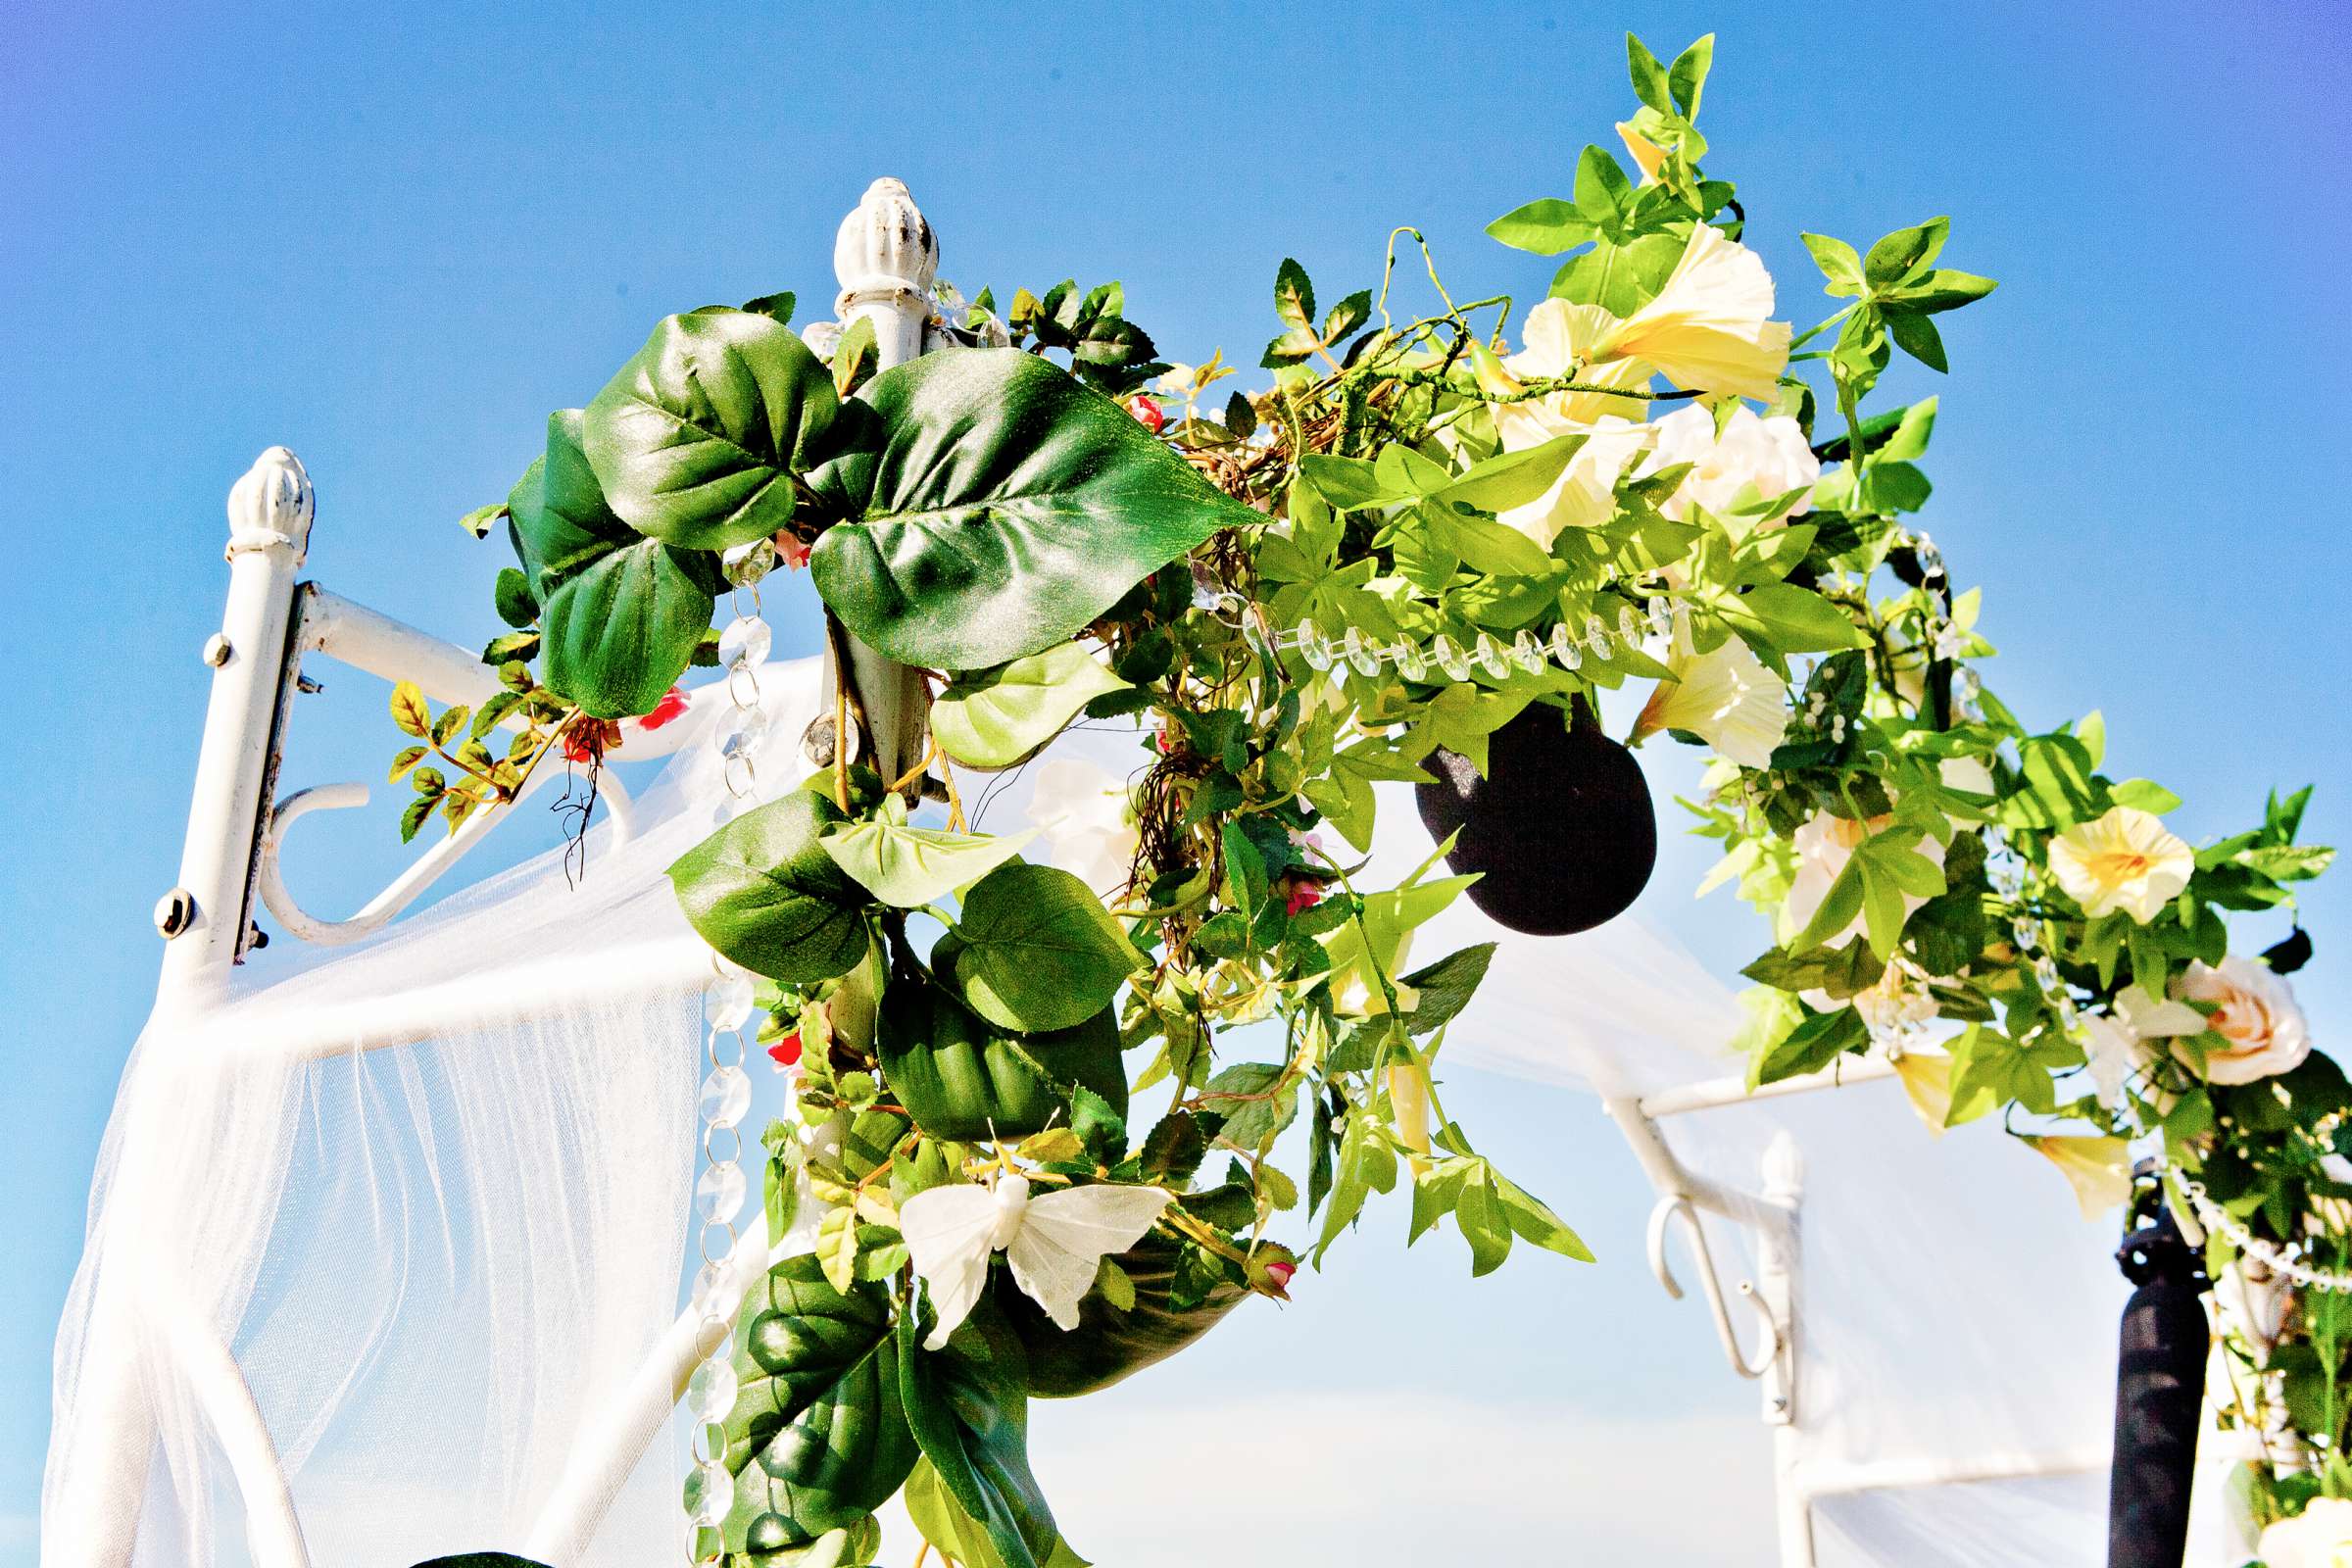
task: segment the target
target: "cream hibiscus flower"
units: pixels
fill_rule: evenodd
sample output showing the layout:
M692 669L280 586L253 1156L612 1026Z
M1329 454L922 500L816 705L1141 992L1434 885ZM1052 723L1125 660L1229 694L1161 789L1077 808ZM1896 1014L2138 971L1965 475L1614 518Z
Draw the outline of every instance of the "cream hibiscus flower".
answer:
M1609 521L1616 510L1615 485L1648 443L1650 427L1619 417L1603 416L1588 427L1555 420L1551 426L1553 436L1582 433L1586 438L1549 488L1533 502L1497 513L1497 520L1521 533L1547 551L1564 528L1599 526Z
M1740 405L1718 429L1712 410L1690 405L1653 422L1652 456L1642 466L1647 473L1686 464L1692 465L1690 474L1659 509L1668 518L1686 520L1693 505L1719 516L1729 514L1742 500L1772 503L1793 490L1810 491L1822 469L1796 420L1788 416L1762 416ZM1794 516L1809 510L1809 499L1799 499L1783 516Z
M2044 1156L2061 1172L2074 1192L2083 1218L2093 1222L2131 1198L2132 1184L2129 1143L2123 1138L2110 1136L2026 1136L2023 1141Z
M1760 258L1708 223L1698 224L1660 292L1601 337L1592 356L1596 370L1620 360L1638 360L1661 372L1678 387L1711 394L1771 399L1788 359L1792 330L1788 322L1769 320L1775 304L1773 283Z
M1891 813L1865 819L1847 818L1818 810L1799 826L1792 838L1796 868L1780 912L1780 941L1785 944L1805 930L1859 845L1892 823ZM1945 845L1931 833L1911 848L1940 869L1946 853ZM1865 930L1865 916L1859 912L1844 928L1825 939L1825 946L1837 948ZM1903 894L1905 916L1928 901L1921 896Z
M1668 662L1672 676L1658 684L1638 718L1631 739L1635 743L1662 730L1682 730L1698 735L1722 756L1748 767L1764 768L1785 735L1788 717L1787 684L1764 666L1740 637L1731 636L1712 653L1696 654L1686 627L1678 627Z
M1116 895L1130 879L1139 838L1128 789L1123 781L1095 763L1073 759L1055 759L1042 763L1027 815L1038 826L1051 850L1051 861L1075 875L1099 896Z
M2228 1042L2228 1047L2205 1052L2203 1069L2207 1081L2227 1085L2243 1084L2288 1071L2303 1062L2311 1049L2307 1023L2286 980L2260 962L2230 955L2215 967L2194 960L2175 987L2179 999L2215 1005L2204 1026ZM2174 1055L2194 1068L2194 1050L2185 1039L2175 1039Z
M2165 829L2156 815L2140 808L2118 806L2096 820L2068 829L2049 844L2049 864L2061 887L2093 919L2120 908L2143 926L2187 884L2195 862L2190 846Z
M2352 1568L2352 1499L2321 1496L2311 1499L2298 1516L2275 1522L2263 1530L2256 1549L2266 1568Z

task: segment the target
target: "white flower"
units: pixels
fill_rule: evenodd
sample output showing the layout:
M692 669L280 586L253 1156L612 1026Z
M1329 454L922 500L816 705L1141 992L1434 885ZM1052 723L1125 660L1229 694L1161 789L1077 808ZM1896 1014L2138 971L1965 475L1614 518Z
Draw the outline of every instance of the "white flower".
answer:
M1586 439L1548 490L1531 503L1499 513L1496 520L1520 532L1546 550L1566 526L1589 527L1606 523L1616 512L1615 488L1624 471L1647 444L1649 427L1620 417L1605 416L1583 428L1561 421L1553 422L1545 439L1583 429Z
M2186 885L2194 866L2194 855L2187 844L2165 829L2154 813L2119 805L2094 821L2070 828L2049 843L2048 863L2063 890L2082 906L2086 916L2096 918L2120 908L2143 926Z
M1791 336L1789 323L1768 320L1774 309L1774 286L1760 258L1708 223L1699 223L1660 293L1608 332L1595 348L1594 361L1637 360L1658 370L1678 387L1712 394L1770 400L1787 362Z
M2227 1049L2212 1050L2205 1054L2204 1073L2209 1082L2239 1085L2291 1070L2305 1059L2311 1048L2306 1020L2286 981L2260 962L2230 955L2216 968L2194 960L2175 987L2180 998L2217 1004L2204 1025L2230 1043ZM2194 1052L2183 1040L2172 1048L2182 1063L2194 1066Z
M2138 1038L2123 1020L2104 1014L2083 1014L2080 1022L2088 1039L2086 1055L2101 1105L2118 1105L2125 1083L2141 1058Z
M1863 819L1838 817L1827 811L1815 811L1791 837L1797 865L1780 913L1781 939L1785 944L1805 930L1860 844L1891 823L1891 814ZM1944 861L1945 846L1930 833L1911 849L1940 868ZM1866 918L1859 912L1850 923L1825 940L1824 946L1837 948L1863 931ZM1905 916L1928 901L1922 896L1903 894Z
M1077 759L1055 759L1042 763L1027 817L1040 828L1050 849L1051 861L1077 876L1100 896L1114 896L1128 883L1139 840L1126 784L1103 768Z
M1718 433L1712 410L1690 405L1654 422L1652 455L1642 467L1647 473L1688 463L1695 466L1660 509L1670 519L1686 520L1693 505L1719 516L1726 516L1743 500L1769 503L1793 490L1810 490L1822 471L1796 420L1788 416L1760 416L1745 406L1737 407ZM1809 511L1809 499L1799 499L1785 515L1793 516Z
M2352 1568L2352 1499L2321 1496L2309 1500L2301 1514L2267 1526L2258 1540L2258 1554L2267 1568Z
M1633 739L1637 741L1660 730L1679 729L1698 735L1723 756L1749 767L1764 767L1784 737L1788 720L1786 684L1765 667L1740 637L1731 636L1716 650L1703 655L1694 653L1686 628L1678 629L1668 662L1674 676L1658 684L1636 722Z
M1519 393L1527 381L1571 377L1581 384L1644 391L1650 374L1647 366L1620 357L1603 366L1593 364L1608 333L1622 324L1614 315L1597 305L1577 305L1561 299L1545 299L1532 310L1522 330L1523 351L1498 363L1489 359L1480 364L1481 379L1490 395ZM1537 398L1494 405L1496 431L1506 451L1542 444L1566 427L1584 427L1607 416L1639 421L1647 412L1646 398L1603 392L1556 392Z

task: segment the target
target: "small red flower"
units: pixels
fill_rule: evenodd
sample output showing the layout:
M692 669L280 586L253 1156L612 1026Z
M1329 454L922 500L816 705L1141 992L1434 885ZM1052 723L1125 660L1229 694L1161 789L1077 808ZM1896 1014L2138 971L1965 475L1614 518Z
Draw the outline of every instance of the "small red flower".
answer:
M574 720L564 732L560 744L562 755L570 762L584 765L600 760L607 750L619 744L621 739L618 723L582 716Z
M1154 744L1158 752L1164 756L1173 755L1176 748L1175 741L1170 731L1163 727L1154 733Z
M786 1035L775 1044L768 1048L768 1054L780 1069L787 1069L798 1065L802 1057L803 1048L800 1034L797 1030Z
M640 728L648 731L661 727L684 713L688 707L688 700L682 688L672 686L651 710L639 719Z
M1303 910L1317 906L1324 899L1324 887L1319 881L1294 876L1289 878L1286 899L1286 914L1294 919Z
M1161 433L1166 421L1166 416L1156 401L1146 394L1137 393L1128 399L1125 406L1132 416L1154 435Z
M778 532L774 541L777 558L782 564L791 569L801 569L807 567L810 555L810 546L790 533Z
M1286 1290L1297 1269L1297 1265L1293 1262L1275 1258L1264 1265L1264 1271L1278 1289Z

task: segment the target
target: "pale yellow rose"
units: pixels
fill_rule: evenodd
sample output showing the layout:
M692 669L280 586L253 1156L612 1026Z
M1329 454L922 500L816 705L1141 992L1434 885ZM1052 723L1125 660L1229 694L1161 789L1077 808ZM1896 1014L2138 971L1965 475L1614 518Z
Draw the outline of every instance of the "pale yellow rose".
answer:
M1696 654L1686 630L1678 628L1668 662L1673 678L1659 682L1638 718L1632 738L1636 742L1664 729L1682 730L1698 735L1722 756L1746 766L1764 768L1785 735L1788 717L1786 683L1764 666L1740 637L1732 636L1711 653Z
M2187 884L2195 863L2190 846L2164 828L2156 815L2139 808L2117 806L2096 820L2068 829L2049 844L2049 866L2064 891L2093 919L2122 908L2138 924L2145 924Z
M2194 960L2174 988L2182 1000L2216 1004L2204 1025L2229 1043L2227 1048L2207 1052L2203 1071L2209 1082L2229 1085L2243 1084L2291 1070L2305 1059L2311 1049L2307 1023L2285 979L2259 962L2230 955L2216 968ZM2183 1039L2173 1046L2175 1056L2193 1068L2195 1054Z
M1743 499L1771 502L1793 490L1811 490L1822 469L1795 418L1785 416L1761 416L1743 405L1729 416L1719 433L1712 409L1690 405L1654 422L1651 455L1642 466L1647 473L1689 463L1692 470L1658 510L1674 520L1687 520L1693 505L1722 517ZM1799 500L1784 516L1795 516L1809 511L1809 500Z
M2352 1568L2352 1500L2326 1496L2311 1498L2300 1515L2270 1524L2260 1535L2257 1551L2266 1568Z
M1657 295L1611 330L1596 346L1594 361L1638 360L1659 371L1678 387L1712 394L1771 400L1788 358L1791 336L1788 322L1769 320L1774 307L1774 285L1760 258L1708 223L1697 224L1676 267Z

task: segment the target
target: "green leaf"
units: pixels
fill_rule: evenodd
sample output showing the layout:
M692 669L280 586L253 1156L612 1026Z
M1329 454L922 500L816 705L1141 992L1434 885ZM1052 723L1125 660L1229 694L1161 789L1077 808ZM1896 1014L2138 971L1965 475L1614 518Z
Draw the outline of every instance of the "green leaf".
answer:
M1632 203L1634 187L1611 153L1596 145L1588 145L1581 154L1575 177L1574 200L1578 213L1597 228L1610 231L1622 222Z
M926 1136L966 1142L1027 1136L1054 1124L1069 1126L1084 1138L1107 1129L1088 1125L1082 1096L1095 1097L1095 1111L1116 1122L1126 1114L1128 1093L1116 1022L1107 1008L1073 1028L1023 1036L992 1024L968 1008L953 991L957 956L949 937L934 948L933 958L946 972L936 981L905 955L897 956L878 1015L876 1041L885 1082Z
M1264 1151L1297 1114L1298 1082L1284 1083L1285 1069L1277 1063L1240 1063L1220 1070L1200 1094L1200 1108L1224 1116L1223 1137L1246 1151Z
M905 908L918 907L972 883L1013 857L1035 834L1034 828L1014 835L980 835L909 827L890 814L837 828L820 840L823 851L837 865L883 903Z
M532 627L538 618L539 607L531 592L528 575L516 567L501 567L494 585L494 606L498 614L511 627L521 629Z
M764 315L721 312L667 317L586 410L585 452L612 512L642 534L680 547L716 551L770 535L790 521L795 506L793 475L809 466L839 407L826 369L790 330Z
M1526 204L1487 224L1486 233L1507 246L1540 255L1555 255L1591 240L1595 232L1593 224L1577 211L1572 203L1548 197Z
M685 671L710 619L718 578L715 558L702 552L678 550L640 536L611 512L581 447L581 411L560 411L549 418L547 453L530 466L510 499L515 541L541 607L547 684L596 717L612 718L649 711Z
M395 757L389 768L387 776L388 782L397 782L426 755L426 748L422 746L412 746L401 750Z
M979 1522L1005 1568L1046 1568L1060 1535L1026 1459L1026 1351L999 1315L984 1303L956 1330L941 1352L923 1352L917 1313L903 1313L897 1332L903 1400L915 1438L948 1494L967 1516Z
M1628 32L1626 39L1630 77L1636 96L1646 106L1662 115L1673 113L1674 106L1666 69L1635 34Z
M1121 407L1036 356L1010 350L949 349L883 372L858 395L879 423L874 437L810 475L810 485L858 520L828 528L814 548L809 568L820 596L863 642L899 662L956 671L996 665L1070 639L1146 576L1229 526L1262 524L1264 515L1215 490Z
M1510 1250L1512 1233L1491 1166L1483 1159L1473 1159L1453 1205L1454 1218L1472 1252L1473 1277L1490 1273L1503 1262Z
M1320 335L1326 345L1340 345L1364 325L1371 312L1372 297L1370 290L1360 290L1346 297L1326 317Z
M403 680L395 683L389 699L390 711L395 724L405 733L420 740L429 740L431 719L429 708L421 691L414 682Z
M1469 1002L1490 964L1497 945L1491 942L1468 947L1400 979L1397 984L1418 994L1418 1003L1406 1021L1412 1034L1429 1034L1450 1022Z
M976 768L1004 768L1020 760L1060 731L1093 698L1127 689L1129 683L1110 672L1089 649L1079 643L1064 643L979 674L957 677L938 696L930 710L930 725L943 750L955 760Z
M1587 1262L1594 1261L1593 1254L1574 1232L1552 1210L1489 1165L1488 1170L1510 1230L1522 1239L1575 1260Z
M963 902L956 929L962 945L955 962L955 981L965 1003L983 1018L1008 1028L1031 1032L1075 1027L1108 1006L1124 981L1143 961L1117 923L1081 880L1069 872L1051 866L1015 863L999 866L973 885Z
M400 835L403 843L411 842L437 804L437 795L424 794L410 802L404 809L399 825Z
M821 837L843 820L831 803L806 791L797 791L731 821L671 864L668 874L689 923L716 951L745 967L790 984L808 984L845 972L865 956L870 941L864 914L871 902L826 852Z
M905 1487L904 1501L912 1524L941 1556L966 1568L1003 1568L1003 1561L983 1525L965 1513L928 1459L919 1462ZM1053 1551L1040 1568L1092 1568L1058 1537Z
M1911 279L1912 274L1931 264L1943 245L1949 229L1949 218L1938 217L1926 223L1894 231L1874 244L1863 264L1864 276L1874 290L1886 290Z
M1842 1054L1868 1044L1868 1029L1850 1005L1832 1012L1808 1014L1792 1031L1768 1052L1750 1062L1749 1079L1750 1088L1814 1071L1830 1064Z
M2179 808L2183 804L2177 794L2147 779L2130 779L2111 786L2110 795L2115 805L2136 808L2160 815Z
M1769 582L1755 585L1741 594L1719 601L1723 615L1742 630L1755 630L1773 648L1783 653L1823 652L1867 646L1867 639L1846 611L1813 591L1784 582Z
M900 1343L893 1337L890 1294L879 1283L858 1282L840 1291L824 1278L816 1257L804 1255L779 1262L748 1298L736 1330L734 1359L740 1393L723 1425L723 1461L737 1478L735 1500L719 1529L727 1551L760 1554L802 1545L834 1529L854 1524L890 1498L912 1469L919 1451L905 1409Z
M1963 271L1936 268L1917 282L1884 293L1885 302L1924 315L1937 314L1962 307L1984 297L1998 286L1994 280Z
M1694 41L1673 63L1669 72L1669 87L1675 103L1686 120L1694 122L1698 116L1704 85L1711 67L1715 36L1710 33Z
M1288 326L1312 332L1316 308L1312 285L1303 268L1295 259L1285 258L1278 268L1275 289L1275 308L1277 316Z
M1441 503L1457 502L1485 512L1497 513L1531 503L1544 495L1589 438L1584 433L1572 433L1553 438L1536 446L1497 455L1481 461L1433 494L1432 499Z
M478 540L486 536L490 529L502 517L508 514L507 503L501 502L477 508L466 513L460 519L460 525Z
M1378 1134L1369 1113L1355 1108L1347 1115L1337 1161L1337 1174L1313 1255L1317 1267L1325 1251L1345 1229L1354 1222L1371 1191L1390 1192L1396 1186L1396 1154Z
M1890 307L1883 312L1888 333L1895 345L1930 368L1940 372L1948 372L1948 364L1938 330L1928 316Z
M1807 232L1799 235L1827 280L1827 292L1834 296L1859 295L1866 290L1861 258L1850 243L1835 237Z

